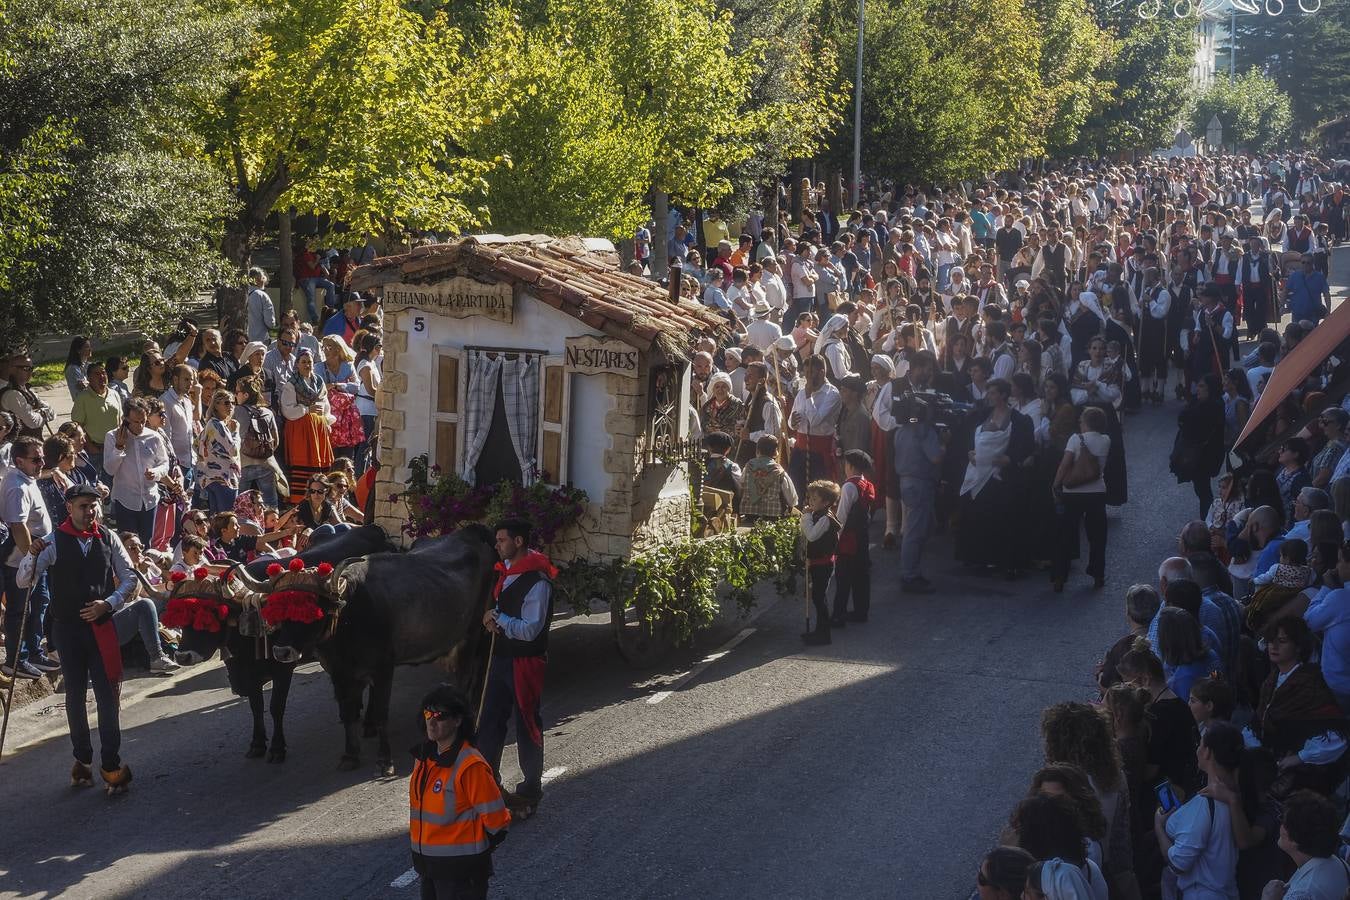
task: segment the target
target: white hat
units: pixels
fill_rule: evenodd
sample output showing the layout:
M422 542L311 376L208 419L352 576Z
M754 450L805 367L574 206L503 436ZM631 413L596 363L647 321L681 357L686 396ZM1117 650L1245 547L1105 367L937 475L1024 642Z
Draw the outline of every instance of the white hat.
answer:
M257 341L252 341L246 345L240 359L241 362L250 359L254 353L261 351L265 354L268 348L264 343Z
M766 299L762 297L755 301L751 309L751 314L753 318L761 318L768 315L772 312L772 308Z
M1023 279L1019 279L1015 282L1014 287L1019 290L1020 290L1029 288L1030 284L1029 280Z
M796 351L797 347L796 342L792 335L788 334L776 339L770 347L771 350L775 350L780 352L789 353Z

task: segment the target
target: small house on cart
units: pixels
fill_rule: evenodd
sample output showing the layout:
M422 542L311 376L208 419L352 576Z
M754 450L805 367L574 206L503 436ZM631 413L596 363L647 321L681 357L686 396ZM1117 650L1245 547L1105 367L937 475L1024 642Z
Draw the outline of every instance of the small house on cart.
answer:
M396 498L409 476L409 462L423 453L442 471L454 471L475 485L501 482L571 484L589 495L589 513L550 549L556 560L623 558L648 546L690 538L689 468L677 461L689 455L690 359L700 336L722 337L728 327L721 317L696 303L673 299L656 283L618 271L618 257L608 240L486 235L421 247L356 269L351 288L380 294L385 309L383 383L378 397L381 468L375 488L375 519L396 542L401 540L406 511Z

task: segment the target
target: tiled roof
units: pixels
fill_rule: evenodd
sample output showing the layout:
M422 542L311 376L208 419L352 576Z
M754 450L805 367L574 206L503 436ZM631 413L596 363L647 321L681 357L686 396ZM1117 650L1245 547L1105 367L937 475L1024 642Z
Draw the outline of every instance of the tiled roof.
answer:
M705 335L719 339L730 330L726 320L701 304L685 300L672 303L666 290L652 281L617 271L617 257L603 251L608 244L574 238L557 239L541 235L504 237L495 234L418 247L406 254L382 258L353 271L352 290L369 290L393 283L429 283L457 272L496 278L526 287L533 296L593 328L645 351L657 344L668 357L688 359L697 338Z

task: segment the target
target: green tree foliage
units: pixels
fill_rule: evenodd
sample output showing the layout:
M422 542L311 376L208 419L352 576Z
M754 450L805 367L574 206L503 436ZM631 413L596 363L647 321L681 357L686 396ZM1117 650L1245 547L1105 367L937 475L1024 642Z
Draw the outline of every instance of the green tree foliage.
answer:
M1204 135L1212 117L1217 115L1223 126L1224 143L1259 152L1269 151L1288 139L1291 120L1291 99L1274 82L1253 67L1230 84L1225 78L1217 80L1195 98L1190 111L1189 126L1193 135Z
M488 216L494 229L569 232L625 237L649 217L648 198L652 190L669 193L688 203L709 205L728 198L737 184L746 196L794 156L809 154L831 114L810 62L773 60L771 79L763 75L773 41L735 33L732 14L707 0L651 0L631 8L564 0L547 0L515 10L472 8L464 26L472 36L470 52L478 77L503 86L502 112L471 136L464 147L469 157L510 160L485 176Z
M1350 3L1345 0L1324 0L1319 11L1311 14L1302 13L1295 2L1288 2L1282 16L1238 16L1237 62L1244 66L1253 65L1262 69L1291 99L1292 125L1298 132L1306 132L1323 122L1346 114L1346 98L1350 96Z
M212 236L230 205L220 179L193 154L197 139L183 124L194 106L220 89L220 76L246 31L241 19L166 0L100 0L14 0L5 9L0 46L0 148L0 335L109 329L115 325L157 325L170 318L219 267Z
M478 78L461 54L461 36L441 11L426 15L406 9L398 0L261 0L263 17L234 83L219 103L206 109L202 120L210 125L210 154L241 201L240 213L226 222L225 252L241 274L271 211L293 205L299 213L322 213L359 231L404 227L457 229L481 223L484 178L497 161L470 159L462 150L473 133L499 115L503 92L489 80Z
M1150 150L1171 145L1186 104L1195 40L1192 21L1165 14L1151 20L1140 19L1132 2L1105 13L1098 9L1098 20L1112 42L1110 50L1096 78L1114 85L1113 90L1097 92L1093 109L1083 127L1078 144L1080 151L1096 154L1130 150Z
M910 179L946 180L1013 165L1022 157L1043 152L1044 107L1038 64L1041 46L1035 23L1017 0L979 0L961 5L945 0L883 0L868 5L864 36L864 167ZM848 72L853 53L846 50L844 70ZM997 30L986 26L998 21Z
M1031 0L1028 5L1040 31L1042 41L1039 70L1045 108L1045 142L1047 151L1053 154L1066 151L1074 146L1099 94L1115 87L1109 82L1099 80L1111 46L1110 39L1097 24L1086 0Z

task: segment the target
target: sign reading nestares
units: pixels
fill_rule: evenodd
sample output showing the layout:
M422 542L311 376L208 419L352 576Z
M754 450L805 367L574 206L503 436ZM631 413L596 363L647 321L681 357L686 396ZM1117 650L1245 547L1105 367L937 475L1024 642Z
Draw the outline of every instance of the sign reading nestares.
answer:
M466 277L455 277L448 280L426 285L390 284L383 287L383 299L386 312L396 312L408 307L453 318L480 316L508 323L513 323L514 301L512 284L506 283L485 283Z
M638 377L639 351L619 341L606 340L587 336L565 338L565 371L589 375L614 374L634 379Z

